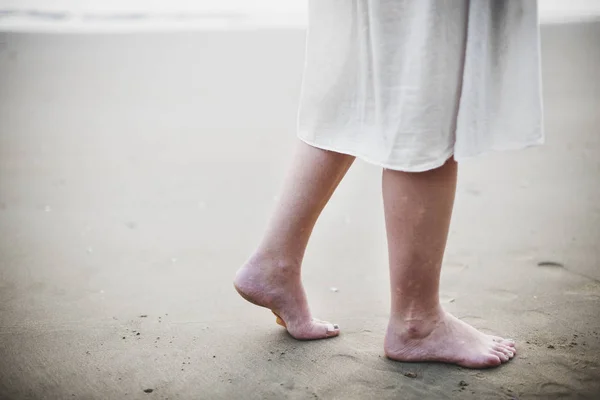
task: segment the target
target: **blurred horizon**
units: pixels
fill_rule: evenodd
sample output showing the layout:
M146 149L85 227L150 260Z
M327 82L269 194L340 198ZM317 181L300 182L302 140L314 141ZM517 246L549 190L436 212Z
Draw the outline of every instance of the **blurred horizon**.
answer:
M307 21L307 0L204 0L200 1L186 0L161 1L127 0L55 0L51 2L36 0L0 0L0 31L99 32L214 29L273 28L305 28ZM545 24L579 22L593 20L600 20L600 1L592 0L538 0L539 4L540 22Z

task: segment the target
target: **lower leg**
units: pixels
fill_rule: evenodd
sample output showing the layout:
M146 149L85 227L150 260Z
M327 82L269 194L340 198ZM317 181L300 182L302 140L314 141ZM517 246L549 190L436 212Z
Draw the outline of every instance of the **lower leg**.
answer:
M339 329L330 324L312 319L301 280L301 265L308 242L314 226L320 214L354 160L351 156L319 149L300 142L276 209L262 241L248 262L238 271L234 283L238 291L244 298L258 305L269 308L283 320L290 334L299 339L314 339L335 336L339 333Z
M386 336L385 350L388 357L403 361L437 361L454 363L468 367L480 368L497 365L510 359L515 351L512 342L482 333L467 324L444 312L439 302L439 286L441 266L448 233L456 186L457 174L457 163L450 159L441 168L421 173L406 173L398 171L385 170L383 174L383 193L389 253L392 304L391 317Z

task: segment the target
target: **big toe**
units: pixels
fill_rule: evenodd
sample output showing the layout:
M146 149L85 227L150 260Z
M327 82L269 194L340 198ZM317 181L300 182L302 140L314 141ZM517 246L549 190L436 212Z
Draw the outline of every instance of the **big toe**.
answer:
M469 357L456 363L464 367L481 369L479 368L489 368L494 367L500 365L504 361L502 356L498 353L492 350L491 351L480 354L476 356Z
M315 319L314 318L311 322L297 327L292 327L288 326L288 332L295 338L301 340L310 340L323 339L338 336L340 332L339 325Z
M491 353L489 354L484 355L477 361L481 364L477 367L487 368L485 367L494 367L499 365L504 361L502 357L498 355Z

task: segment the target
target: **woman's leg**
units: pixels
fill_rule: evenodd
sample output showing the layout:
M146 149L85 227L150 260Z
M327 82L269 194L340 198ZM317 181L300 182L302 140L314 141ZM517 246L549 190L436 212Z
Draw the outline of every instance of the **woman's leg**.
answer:
M421 173L407 173L389 170L383 171L383 193L388 244L392 296L391 315L385 341L386 356L401 361L438 361L458 364L466 367L479 368L494 366L511 359L515 352L514 345L511 341L482 333L442 310L439 300L440 271L451 218L457 179L457 163L450 159L441 168Z
M270 309L283 320L289 333L297 339L318 339L339 335L339 328L329 323L312 319L305 293L301 281L301 266L306 247L315 224L321 212L354 160L351 156L319 149L300 142L280 199L268 228L260 245L248 262L238 271L234 283L236 288L244 298L253 303Z

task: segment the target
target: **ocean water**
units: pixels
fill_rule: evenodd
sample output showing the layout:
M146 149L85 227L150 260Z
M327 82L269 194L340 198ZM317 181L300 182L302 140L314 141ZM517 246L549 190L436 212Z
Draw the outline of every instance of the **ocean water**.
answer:
M282 28L301 28L307 25L307 0L51 0L0 0L0 31L101 32L176 30ZM561 23L588 20L600 20L600 0L539 0L540 16L541 23Z

